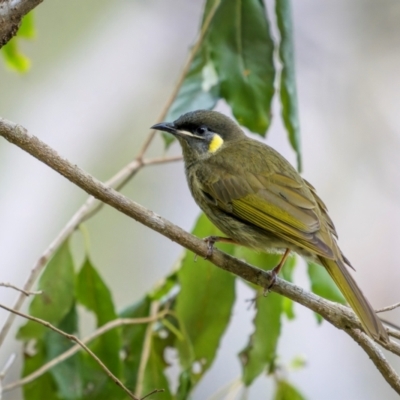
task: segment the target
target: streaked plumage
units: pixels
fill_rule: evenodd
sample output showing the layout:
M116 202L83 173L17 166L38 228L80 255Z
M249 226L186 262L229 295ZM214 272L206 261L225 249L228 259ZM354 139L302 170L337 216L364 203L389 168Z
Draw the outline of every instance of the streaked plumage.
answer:
M196 202L213 223L230 238L238 243L258 250L269 251L273 249L284 250L288 248L324 266L360 319L367 332L376 339L388 340L387 334L382 324L350 274L345 264L351 267L350 263L343 255L336 242L337 234L334 225L327 212L326 206L318 196L313 186L303 179L287 160L269 146L247 137L233 121L219 113L210 111L197 111L182 116L173 123L155 125L154 128L170 132L178 138L183 150L187 180L192 194Z

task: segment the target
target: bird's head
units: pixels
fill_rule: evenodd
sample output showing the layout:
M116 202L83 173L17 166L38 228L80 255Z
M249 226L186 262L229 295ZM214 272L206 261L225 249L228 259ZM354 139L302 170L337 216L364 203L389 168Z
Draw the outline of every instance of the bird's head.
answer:
M155 125L151 128L170 133L178 139L182 147L184 157L186 162L190 162L210 157L215 154L230 142L237 141L245 138L244 133L236 123L226 116L216 111L200 110L184 114L175 121L171 123L166 122Z

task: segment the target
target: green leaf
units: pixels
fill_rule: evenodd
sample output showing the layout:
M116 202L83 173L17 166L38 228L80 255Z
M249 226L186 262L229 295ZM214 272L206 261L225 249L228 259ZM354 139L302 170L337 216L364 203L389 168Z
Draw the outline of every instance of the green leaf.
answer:
M292 148L297 152L297 160L298 170L301 171L302 167L302 159L300 145L300 134L298 110L296 82L295 77L294 43L293 34L293 26L291 12L290 0L276 0L276 11L278 28L280 33L279 55L282 64L282 68L280 78L280 95L282 110L282 118L287 131Z
M58 387L58 391L61 397L61 398L71 400L80 399L83 395L82 369L81 362L81 354L78 353L52 368L50 371ZM53 331L49 331L45 337L45 343L48 362L66 351L74 345L70 340L59 334ZM74 334L78 331L78 325L76 309L75 305L73 305L70 311L59 325L60 329L67 333Z
M329 300L337 302L342 304L346 304L346 301L338 288L324 267L318 264L309 261L308 266L308 273L311 285L311 290L316 294ZM317 321L320 322L322 321L322 317L318 314L316 314Z
M48 264L39 281L38 289L43 293L35 296L32 301L29 308L29 314L47 321L56 326L67 314L70 310L74 301L75 278L73 261L69 246L68 239L57 251ZM47 330L47 328L33 321L28 321L25 325L21 327L17 335L19 339L27 340L34 338L41 338Z
M149 295L152 301L153 300L160 300L168 296L171 292L173 288L177 286L177 276L176 272L173 272L173 273L169 275L159 284L156 287Z
M137 382L137 376L143 347L147 324L136 324L134 325L127 325L122 327L122 336L123 350L125 355L124 360L124 381L127 387L132 389L136 388ZM137 318L148 317L150 312L150 306L151 300L146 296L144 299L123 311L120 315L121 318Z
M11 69L21 73L25 72L29 69L31 64L29 58L27 57L19 51L19 38L31 39L35 36L35 32L33 18L33 13L29 12L22 20L21 25L16 36L13 38L5 45L1 49L7 67Z
M182 366L190 375L193 383L198 381L214 360L221 338L226 329L229 322L235 297L235 280L234 276L213 266L210 262L199 258L196 263L192 252L187 251L177 275L182 288L177 297L176 314L180 323L180 329L189 344L177 340L176 345L178 349ZM211 235L220 235L219 231L213 226L205 216L201 214L192 233L199 237L205 237ZM217 246L226 252L233 254L234 245L224 244ZM193 350L187 351L188 346Z
M6 65L10 69L21 73L25 72L29 70L31 64L29 58L20 52L18 46L16 38L15 37L6 44L1 48Z
M152 335L150 346L150 354L146 365L141 395L143 396L155 389L164 389L164 393L159 393L155 396L161 400L167 400L172 399L169 387L169 383L164 374L164 370L168 366L164 359L165 350L167 346L172 347L175 338L172 334L162 335L156 330ZM148 324L125 325L122 331L124 358L124 374L126 385L134 391L136 390L140 362L143 354L145 337ZM146 296L143 300L125 310L120 316L122 318L140 318L149 316L152 298ZM158 324L159 329L163 328L161 324ZM168 280L165 284L168 285Z
M34 25L33 10L26 15L22 18L21 26L20 27L17 34L17 37L28 39L33 39L36 35L36 31Z
M239 356L242 364L243 372L242 380L247 387L266 369L273 370L279 336L281 329L281 318L283 301L283 297L275 293L269 293L267 297L261 296L262 290L258 290L258 294L256 300L256 308L257 310L254 321L254 331L250 338L246 347L240 352ZM257 253L251 249L242 248L240 254L249 262L254 265L273 266L277 265L280 255L274 255L263 253Z
M274 400L305 400L305 399L301 393L294 387L286 381L282 380L277 381L277 386L276 391L274 396Z
M208 55L205 47L199 50L194 59L188 73L185 78L176 98L168 112L165 119L168 121L173 121L183 114L192 111L200 109L210 109L214 108L219 97L219 84L217 75L213 64ZM167 147L174 141L173 135L162 133Z
M165 345L162 340L153 334L152 342L150 348L150 352L148 361L146 365L143 384L143 388L141 396L144 396L152 391L156 389L164 389L164 392L154 395L154 398L161 400L173 400L169 387L169 383L164 373L164 369L166 368L166 364L164 358Z
M23 395L25 400L59 400L58 392L56 384L51 374L48 372L31 382L23 386ZM46 355L45 346L43 339L39 339L34 342L35 353L34 355L28 354L26 350L24 352L24 359L22 375L24 377L31 374L45 364L48 360Z
M283 279L284 279L290 282L293 282L293 274L294 268L296 264L296 256L293 255L288 258L283 267L281 272ZM284 313L289 320L291 320L295 318L294 307L294 302L290 299L286 297L283 297L283 305L282 303L283 311Z
M262 1L258 0L221 0L220 4L210 25L205 45L210 49L210 53L219 77L221 88L221 95L230 106L235 117L239 123L254 132L264 135L271 121L271 103L274 93L275 70L273 61L274 45L269 29L269 23L266 17L266 10ZM205 10L209 10L215 0L209 0Z
M111 294L109 290L92 264L87 258L77 278L77 301L95 314L97 321L97 328L117 318ZM94 341L91 347L99 357L114 374L119 377L121 374L121 361L119 356L119 352L122 347L120 329L113 329L102 335Z

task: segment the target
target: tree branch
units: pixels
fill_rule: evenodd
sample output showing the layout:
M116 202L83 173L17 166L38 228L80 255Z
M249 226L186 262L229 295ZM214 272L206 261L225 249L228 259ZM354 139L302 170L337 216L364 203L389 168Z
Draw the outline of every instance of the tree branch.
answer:
M102 183L65 159L61 158L54 150L29 133L21 126L0 118L0 135L10 142L16 145L47 165L93 196L153 230L158 232L202 257L207 256L207 244L202 240L197 238L153 212L131 200ZM399 378L384 358L376 344L362 331L362 327L352 310L347 307L328 301L308 292L297 286L278 278L271 290L285 296L319 314L326 320L337 328L343 330L362 346L383 376L396 392L400 394L400 383ZM271 279L270 271L263 271L216 249L208 260L217 266L263 288L268 287ZM394 342L377 342L382 346L395 354L400 355L400 346Z
M31 295L38 295L42 294L42 291L29 291L22 288L20 288L10 283L2 282L0 282L0 287L4 287L13 289L21 293L27 297L28 297Z
M0 0L0 48L4 46L12 37L16 35L20 25L22 17L24 16L41 3L44 0Z
M70 340L75 342L91 356L99 365L108 376L119 386L127 393L129 397L135 400L141 400L132 394L129 390L105 365L84 343L75 336L67 333L59 329L48 322L44 320L28 315L12 309L4 305L0 304L0 308L2 308L10 312L32 321L36 322L54 331Z
M75 354L82 348L78 343L42 366L32 373L17 381L11 383L4 386L3 392L9 391L22 386L31 382L38 378L55 366L59 364ZM111 321L100 327L88 336L80 341L86 345L96 338L111 330L121 326L130 325L151 323L163 318L170 311L164 310L157 314L152 316L140 318L121 318Z
M22 306L26 298L25 292L29 293L37 278L43 270L49 260L62 243L75 231L80 224L98 212L104 204L91 195L82 206L77 211L63 229L59 233L42 254L40 258L36 261L22 289L22 293L17 299L12 308L18 311ZM107 186L115 187L119 189L144 166L153 165L176 161L181 159L181 157L164 157L145 160L141 162L135 159L116 174L116 175L106 182ZM15 318L15 314L10 313L7 317L5 322L0 332L0 346L4 341Z

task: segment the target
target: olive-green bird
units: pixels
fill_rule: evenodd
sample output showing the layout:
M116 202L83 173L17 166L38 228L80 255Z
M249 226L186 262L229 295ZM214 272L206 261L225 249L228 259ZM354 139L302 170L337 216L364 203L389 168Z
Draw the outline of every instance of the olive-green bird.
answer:
M196 202L208 217L228 238L211 237L209 241L210 251L215 241L228 241L266 252L273 250L284 252L284 256L273 272L278 273L290 251L294 251L324 266L358 316L367 333L375 339L387 341L388 336L384 327L348 270L351 265L347 258L343 255L336 242L337 234L333 223L327 212L326 206L316 193L314 187L301 177L284 157L267 145L247 137L237 124L227 117L215 111L200 110L185 114L172 123L164 123L156 124L151 128L171 133L178 139L183 150L186 175L191 192Z

